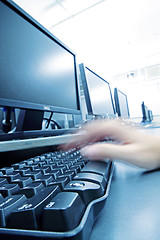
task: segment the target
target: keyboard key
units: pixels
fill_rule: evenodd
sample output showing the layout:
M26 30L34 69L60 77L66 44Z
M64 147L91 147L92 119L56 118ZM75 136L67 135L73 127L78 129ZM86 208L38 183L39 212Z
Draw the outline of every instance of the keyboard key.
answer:
M11 181L17 179L17 178L21 178L21 175L19 173L15 172L12 173L8 175L3 175L3 178L7 179L8 182L11 183ZM1 179L1 175L0 177Z
M39 168L38 164L36 163L34 163L28 166L29 167L31 171L34 171L38 169L36 168Z
M44 161L45 160L45 156L42 155L38 157L41 159L39 160Z
M32 158L32 159L34 163L38 163L42 160L38 157L34 157L36 158Z
M64 166L55 166L54 169L61 172L62 175L65 169L66 171L66 167Z
M43 230L52 231L59 231L57 232L67 231L71 230L78 226L85 209L85 205L78 194L73 192L62 192L58 194L57 194L44 209L44 214L42 224L42 228Z
M41 171L42 174L46 173L47 170L49 170L49 167L40 167L38 166L33 168L31 167L33 171L39 171L37 172Z
M44 189L44 185L41 183L38 182L34 182L29 185L21 189L20 188L19 194L23 194L28 198L30 198L37 194L39 190L40 191L43 187Z
M22 204L27 200L25 196L23 195L12 195L7 197L2 200L0 200L0 227L6 227L6 223L9 216L16 207Z
M4 199L3 198L2 194L0 194L0 200Z
M35 180L36 181L32 181L34 182L37 183L35 182L43 183L43 184L45 187L49 185L49 183L53 181L54 180L52 176L41 176L40 178Z
M43 164L43 168L47 168L46 169L45 173L47 170L54 170L55 166L57 165L53 164Z
M3 175L3 178L0 178L0 186L4 186L3 185L8 183L8 180L7 182L6 177L5 179Z
M45 172L44 175L45 176L51 176L55 179L59 177L61 175L61 171L57 170L49 170Z
M50 153L46 153L48 154L44 154L45 158L51 158L52 154Z
M6 197L17 193L20 191L20 188L18 184L5 184L2 186L0 186L0 193L4 196L2 197Z
M60 176L65 177L69 177L70 180L72 180L75 175L76 175L74 171L66 170L65 170L63 174Z
M5 167L0 169L3 174L11 174L14 170L14 168L12 167Z
M41 172L39 171L40 172L36 171L33 171L29 173L24 173L23 176L30 177L34 180L35 180L43 176Z
M85 172L80 172L82 173L78 173L74 178L74 180L82 180L91 182L99 184L103 190L103 192L106 186L106 181L104 177L102 175L98 174Z
M38 161L38 166L41 167L42 167L47 163L44 161L40 161L39 163Z
M87 172L96 173L101 175L105 177L106 181L108 180L109 173L110 163L112 163L108 161L108 162L92 161L91 161L87 163L81 171L82 172Z
M31 172L30 168L26 167L20 169L18 169L13 172L16 173L20 173L21 176L23 176L28 173L32 173Z
M34 163L34 161L30 159L26 160L20 162L22 163L25 163L26 167L28 167Z
M12 164L12 166L15 170L20 169L27 166L26 165L25 163L15 163L17 164Z
M31 184L33 180L32 179L31 177L22 177L15 179L10 182L13 183L17 183L21 188L25 187L30 184Z
M77 192L81 197L85 204L87 205L93 200L97 198L102 196L103 195L103 191L100 185L98 184L93 183L85 181L78 181L74 180L76 181L70 181L64 188L65 191L70 191Z
M61 189L65 189L64 188L67 184L68 182L69 184L70 179L69 181L69 177L61 177L63 176L60 177L53 181L54 182L49 183L49 186L55 185L59 185Z
M73 165L79 167L81 170L85 165L85 163L83 162L77 162Z
M80 173L80 167L78 166L73 166L75 165L71 166L69 169L72 171L75 171L76 175L79 171Z
M13 211L9 219L8 226L13 228L31 229L38 229L41 225L41 216L44 208L53 198L55 196L60 192L60 188L57 186L50 186L45 188L44 188L38 192L38 193L23 204L19 204L17 208Z

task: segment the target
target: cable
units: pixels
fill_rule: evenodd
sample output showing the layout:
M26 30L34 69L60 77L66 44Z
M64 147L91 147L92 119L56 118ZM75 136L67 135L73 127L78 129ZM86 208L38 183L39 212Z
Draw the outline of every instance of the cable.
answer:
M48 118L44 118L42 119L47 121L46 130L49 126L50 122L52 122L56 125L58 129L61 129L61 126L55 121L51 119L53 115L53 112L52 112L48 120Z
M51 112L51 114L49 118L50 119L45 119L45 118L43 119L48 121L47 122L46 128L48 128L51 121L52 115L53 117L53 112Z

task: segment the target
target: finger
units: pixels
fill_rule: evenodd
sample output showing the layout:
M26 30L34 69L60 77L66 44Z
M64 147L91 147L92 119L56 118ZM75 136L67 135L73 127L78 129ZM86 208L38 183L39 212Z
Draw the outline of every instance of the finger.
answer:
M105 119L106 120L97 120L92 123L87 125L83 128L85 136L83 137L87 137L86 140L89 139L94 139L95 135L96 137L96 138L100 140L105 138L106 137L110 138L115 139L124 143L142 142L143 141L146 139L147 135L139 131L138 132L139 128L134 126L130 124L126 124L124 121L116 119L117 120L111 120L109 121Z
M105 137L112 138L113 138L119 141L123 141L125 143L131 142L133 139L134 134L132 129L132 133L130 128L126 126L122 126L124 125L121 121L115 120L110 121L104 120L97 120L93 122L93 123L85 125L82 129L83 130L79 131L77 136L75 136L65 144L62 147L62 149L66 150L70 148L79 147L81 147L91 143L105 139Z
M85 146L84 141L85 141L84 138L83 133L84 132L80 131L78 132L71 137L71 139L70 139L65 143L59 146L59 148L65 151L69 149L78 148Z
M104 129L103 131L100 130L104 127L102 125L104 121L95 120L94 123L89 124L85 125L66 143L60 146L61 149L65 150L77 147L81 148L86 145L90 143L93 143L99 141L105 137L104 133Z
M87 146L82 149L81 150L81 154L82 154L87 157L91 160L104 160L110 158L108 159L115 160L121 160L128 163L133 164L142 168L149 169L151 168L151 158L147 156L146 149L144 145L136 144L122 145L118 145L105 143L101 144L102 143L99 143L88 146Z
M106 143L96 143L96 144L85 146L85 147L81 149L81 154L86 157L92 160L101 160L109 158L112 159L122 159L126 153L124 153L121 145L118 145Z

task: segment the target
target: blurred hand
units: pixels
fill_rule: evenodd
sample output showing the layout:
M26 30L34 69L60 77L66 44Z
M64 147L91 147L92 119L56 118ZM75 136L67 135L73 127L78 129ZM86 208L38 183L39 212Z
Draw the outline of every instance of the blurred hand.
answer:
M116 159L121 160L149 170L154 169L160 167L160 137L144 134L137 129L125 124L121 121L117 120L107 121L109 120L95 120L93 123L87 124L78 132L79 134L75 135L70 141L62 146L60 147L64 150L66 150L77 147L81 149L81 153L87 157L92 160L104 160L108 158L112 160ZM114 140L111 142L104 142L105 138L108 138Z

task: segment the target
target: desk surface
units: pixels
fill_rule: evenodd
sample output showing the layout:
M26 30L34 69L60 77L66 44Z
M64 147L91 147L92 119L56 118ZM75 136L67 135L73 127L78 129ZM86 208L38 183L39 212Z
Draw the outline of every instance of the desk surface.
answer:
M109 196L105 206L95 224L93 228L90 240L160 240L160 170L156 171L148 172L142 169L135 167L116 161L115 164L115 170ZM158 130L154 130L156 134L160 135L160 129ZM154 133L153 130L149 130L149 132Z

